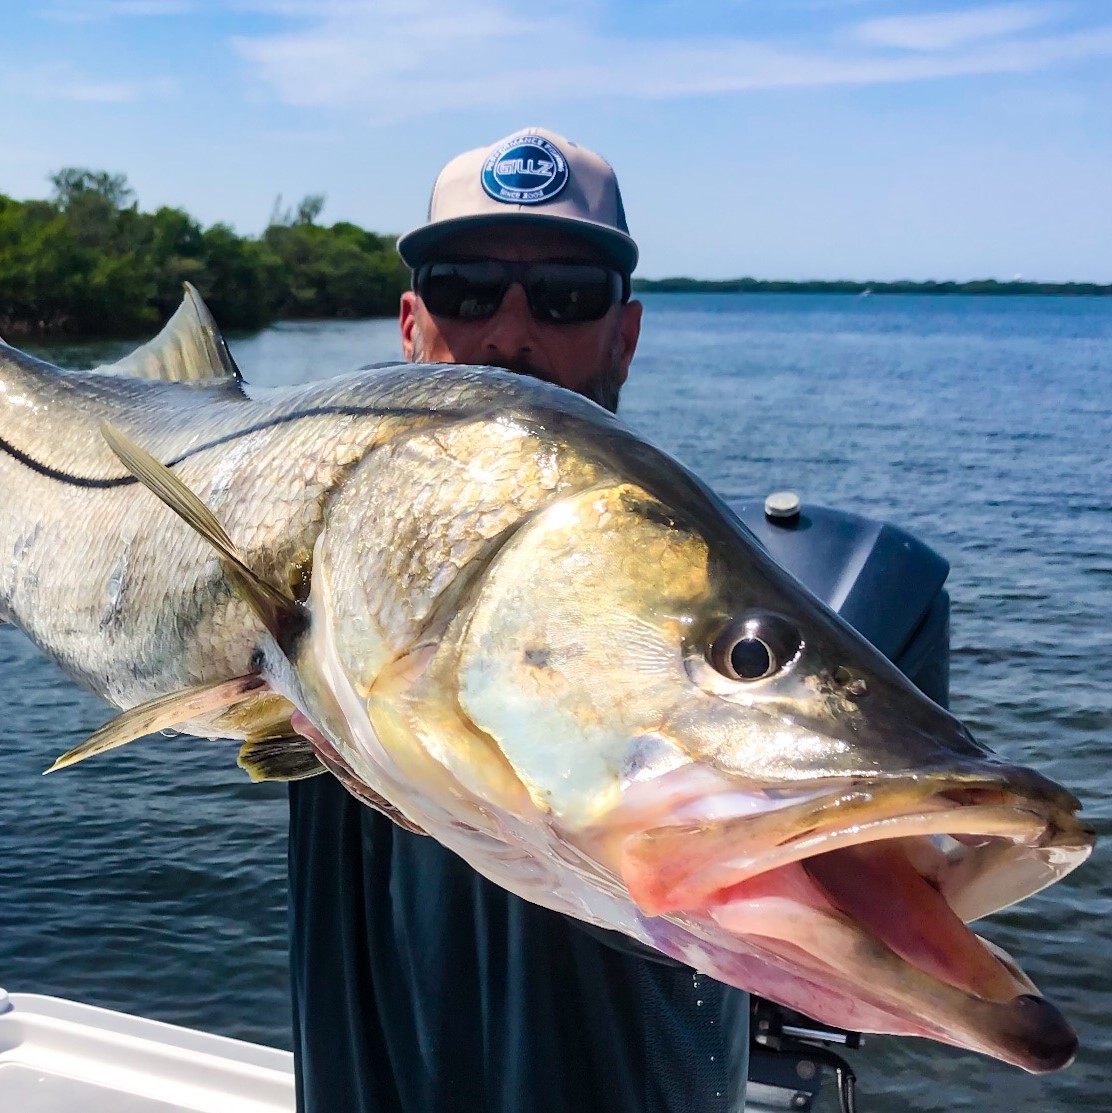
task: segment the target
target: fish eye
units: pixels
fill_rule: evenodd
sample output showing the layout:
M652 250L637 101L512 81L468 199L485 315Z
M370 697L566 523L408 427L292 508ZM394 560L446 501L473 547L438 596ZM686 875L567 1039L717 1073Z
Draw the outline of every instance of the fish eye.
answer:
M731 680L749 682L768 678L780 672L797 657L802 647L801 640L793 625L777 615L763 615L734 619L724 628L711 645L708 657L711 664L719 673Z

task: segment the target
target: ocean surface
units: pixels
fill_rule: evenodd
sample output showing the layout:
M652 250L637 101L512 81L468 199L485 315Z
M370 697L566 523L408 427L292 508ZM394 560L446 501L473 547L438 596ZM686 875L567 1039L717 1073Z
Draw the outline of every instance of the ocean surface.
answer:
M1010 760L1033 765L1077 791L1098 830L1112 829L1112 299L785 295L649 295L641 345L622 404L626 420L691 466L727 499L792 488L808 500L890 520L916 533L952 563L952 706L979 738ZM0 628L3 796L0 800L0 986L57 995L289 1047L285 944L285 792L280 786L252 786L235 766L232 745L168 737L149 740L43 780L41 770L109 717L109 709L71 684L14 629ZM1008 949L1078 1026L1083 1050L1072 1069L1043 1079L926 1042L875 1037L855 1056L862 1113L1037 1110L1044 1112L1112 1109L1112 837L1106 836L1091 861L1063 883L982 924L983 932ZM286 323L230 342L248 381L273 385L323 377L398 354L395 322ZM37 352L73 367L122 356L129 344L37 348ZM822 1108L835 1108L829 1086Z

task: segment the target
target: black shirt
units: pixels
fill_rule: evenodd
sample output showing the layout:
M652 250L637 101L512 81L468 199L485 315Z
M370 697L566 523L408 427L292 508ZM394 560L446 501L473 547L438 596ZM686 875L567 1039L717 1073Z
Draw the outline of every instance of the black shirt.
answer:
M410 834L352 798L330 775L290 784L290 935L298 1109L302 1113L730 1113L743 1109L748 1047L748 996L672 962L645 957L632 942L530 904L491 884L431 838Z

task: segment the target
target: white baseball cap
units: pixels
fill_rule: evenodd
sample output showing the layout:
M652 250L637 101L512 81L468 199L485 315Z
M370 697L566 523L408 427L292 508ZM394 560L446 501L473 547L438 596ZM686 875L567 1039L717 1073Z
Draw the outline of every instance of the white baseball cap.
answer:
M615 171L599 155L545 129L533 126L516 132L490 146L465 152L447 163L434 182L426 222L399 238L397 248L406 264L413 269L432 258L443 240L461 230L493 226L557 226L597 247L618 270L630 275L638 260L638 247L629 234Z

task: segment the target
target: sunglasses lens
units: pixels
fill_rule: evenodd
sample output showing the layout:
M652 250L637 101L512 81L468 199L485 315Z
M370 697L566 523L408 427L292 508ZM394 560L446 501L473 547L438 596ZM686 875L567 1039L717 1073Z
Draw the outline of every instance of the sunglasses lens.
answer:
M508 277L498 264L477 263L434 263L422 267L417 277L417 292L433 315L457 319L487 319L496 312L509 283Z
M608 268L589 264L539 264L531 269L526 286L530 307L538 320L556 323L573 323L599 320L620 300L622 292L620 275Z
M427 263L417 271L415 289L433 315L454 319L475 320L490 318L497 311L511 282L522 282L531 312L538 321L555 324L597 321L623 298L623 281L618 272L602 265L566 263L517 264L494 261Z

